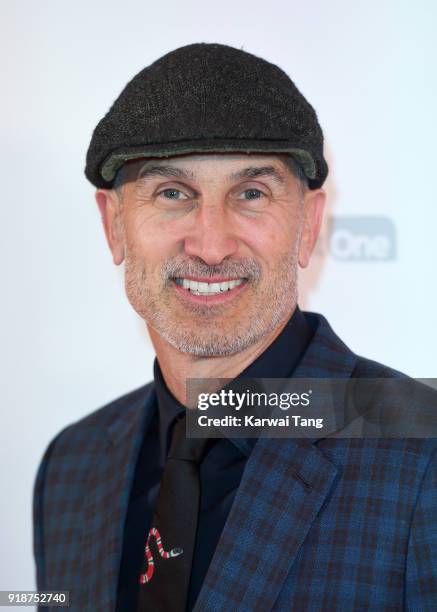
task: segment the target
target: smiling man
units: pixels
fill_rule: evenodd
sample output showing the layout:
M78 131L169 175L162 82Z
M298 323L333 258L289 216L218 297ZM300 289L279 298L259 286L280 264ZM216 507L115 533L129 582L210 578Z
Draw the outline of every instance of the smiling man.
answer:
M273 342L290 319L297 305L297 266L307 266L320 226L325 195L321 189L308 190L291 160L276 155L220 154L179 155L171 160L140 160L127 164L115 190L98 190L96 195L115 264L125 263L126 292L132 306L146 322L167 385L177 399L185 401L185 379L197 377L235 377Z
M187 379L318 379L405 379L401 374L354 354L337 336L323 316L298 309L297 269L308 265L319 233L326 196L322 188L328 169L323 154L323 136L315 111L283 71L259 57L224 45L200 43L176 49L147 67L130 81L94 131L87 157L86 176L96 188L95 195L114 264L124 264L126 293L131 305L145 322L156 353L152 382L114 401L63 430L49 445L38 472L34 497L34 542L39 590L69 590L72 610L198 612L213 610L263 611L316 610L434 610L437 604L437 476L435 439L330 437L320 430L317 437L195 437L187 435Z

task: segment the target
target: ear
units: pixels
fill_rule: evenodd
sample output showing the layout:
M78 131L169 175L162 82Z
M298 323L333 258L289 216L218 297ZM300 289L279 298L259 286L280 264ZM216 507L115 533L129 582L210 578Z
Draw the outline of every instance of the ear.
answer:
M124 260L124 247L123 232L121 214L121 204L118 199L118 197L114 190L98 189L95 194L95 198L99 208L106 238L113 257L113 261L115 265L120 265Z
M304 215L302 232L299 249L299 255L298 259L299 265L303 268L307 267L319 235L323 217L323 213L326 199L326 193L321 189L313 190L307 189L304 198Z

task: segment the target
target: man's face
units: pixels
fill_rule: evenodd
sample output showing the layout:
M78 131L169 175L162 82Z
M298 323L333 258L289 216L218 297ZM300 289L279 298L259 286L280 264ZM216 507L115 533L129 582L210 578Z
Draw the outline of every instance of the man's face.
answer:
M275 155L219 154L195 154L163 159L137 160L128 167L129 180L123 185L121 201L114 191L98 190L96 195L115 263L125 262L125 284L127 296L134 309L164 340L180 351L199 356L222 356L240 352L260 340L291 316L297 301L297 265L306 266L319 229L324 199L323 191L302 190L300 182Z

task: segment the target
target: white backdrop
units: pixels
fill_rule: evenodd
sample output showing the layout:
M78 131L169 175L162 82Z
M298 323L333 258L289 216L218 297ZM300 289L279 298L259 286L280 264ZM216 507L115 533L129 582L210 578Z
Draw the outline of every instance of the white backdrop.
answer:
M2 352L1 503L1 539L0 589L34 589L34 570L31 545L31 493L37 465L48 442L63 426L151 379L153 352L143 325L124 297L121 271L112 265L91 188L82 172L92 130L132 75L171 49L194 42L218 42L242 48L282 66L316 109L325 134L330 177L326 185L332 226L327 223L311 268L301 276L302 307L323 313L340 336L354 350L417 377L437 377L435 358L437 295L435 279L437 211L435 159L437 94L435 33L437 10L432 0L351 2L343 0L297 2L225 0L216 3L191 0L163 4L137 0L76 2L30 1L2 2L1 43L2 80L1 113L2 224L1 241L3 275L1 309Z

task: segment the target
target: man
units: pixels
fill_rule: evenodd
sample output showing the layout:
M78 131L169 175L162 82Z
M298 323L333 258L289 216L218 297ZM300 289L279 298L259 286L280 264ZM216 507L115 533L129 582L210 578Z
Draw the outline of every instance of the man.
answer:
M398 373L356 355L345 346L321 315L300 312L297 302L297 269L308 265L320 228L325 198L322 186L328 171L323 155L323 136L314 110L281 69L244 51L217 44L193 44L167 54L133 78L94 131L87 157L86 176L97 189L96 197L114 264L125 264L125 286L129 302L146 323L155 350L154 381L122 397L62 431L49 446L40 467L35 488L35 552L39 589L69 590L73 610L196 610L286 611L293 610L435 610L437 605L437 490L436 439L331 438L327 436L272 439L267 437L190 439L186 433L187 379L299 378L338 379L403 377Z

